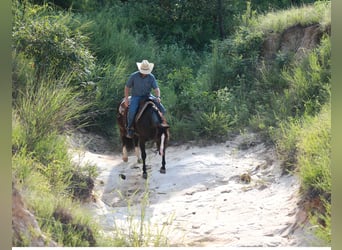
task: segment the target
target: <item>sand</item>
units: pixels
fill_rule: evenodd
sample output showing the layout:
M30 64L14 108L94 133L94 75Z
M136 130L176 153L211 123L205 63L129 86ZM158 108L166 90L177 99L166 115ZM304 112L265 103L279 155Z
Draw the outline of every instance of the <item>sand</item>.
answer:
M299 208L300 195L299 191L300 183L296 174L284 174L274 148L261 142L255 134L244 134L224 143L202 147L190 144L167 147L166 153L166 174L160 174L161 158L152 147L147 150L148 180L142 179L142 164L138 163L133 151L126 162L121 161L121 152L96 152L84 149L79 145L73 149L74 160L82 164L95 164L99 172L95 182L94 196L95 200L84 205L101 225L104 234L130 233L135 230L152 239L150 242L156 244L158 237L170 246L247 247L320 246L319 241L314 237L312 228Z

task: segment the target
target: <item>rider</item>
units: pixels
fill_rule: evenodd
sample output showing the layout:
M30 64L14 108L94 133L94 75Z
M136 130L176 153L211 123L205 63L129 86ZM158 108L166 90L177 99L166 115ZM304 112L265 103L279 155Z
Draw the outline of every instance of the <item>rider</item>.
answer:
M134 121L135 116L139 108L139 104L141 99L148 97L152 97L155 103L160 111L164 115L166 111L161 103L160 90L158 86L157 82L153 74L151 73L155 64L147 62L149 60L144 60L141 62L137 62L138 71L131 74L125 86L124 92L125 98L125 106L127 107L129 106L128 112L127 137L132 138L134 131L132 126ZM153 88L156 96L154 96L150 93ZM129 95L131 91L131 97L129 102Z

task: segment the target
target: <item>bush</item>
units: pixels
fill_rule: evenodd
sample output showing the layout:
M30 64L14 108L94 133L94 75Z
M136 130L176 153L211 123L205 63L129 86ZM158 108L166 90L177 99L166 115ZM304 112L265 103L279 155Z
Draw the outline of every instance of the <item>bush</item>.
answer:
M226 139L229 131L230 130L231 120L230 116L226 113L221 111L216 111L215 107L212 112L203 113L199 118L198 122L200 125L197 129L202 139L213 140L217 141L218 140L222 140L222 141Z

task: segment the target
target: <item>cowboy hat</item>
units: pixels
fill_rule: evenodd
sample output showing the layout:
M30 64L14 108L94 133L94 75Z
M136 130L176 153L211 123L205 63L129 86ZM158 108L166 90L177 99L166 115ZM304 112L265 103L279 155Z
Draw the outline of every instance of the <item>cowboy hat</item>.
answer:
M142 74L150 74L152 72L154 65L154 63L149 63L148 60L143 60L141 63L139 62L136 63L139 70Z

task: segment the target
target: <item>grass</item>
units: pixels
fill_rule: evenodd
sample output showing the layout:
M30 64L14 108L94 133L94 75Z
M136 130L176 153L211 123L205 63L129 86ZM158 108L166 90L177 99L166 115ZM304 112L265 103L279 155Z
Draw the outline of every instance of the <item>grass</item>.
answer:
M321 195L330 195L331 189L331 172L330 168L331 148L331 119L330 108L325 107L320 114L312 118L307 119L300 134L300 139L297 144L298 150L298 165L300 166L300 170L303 188L313 196L316 194Z
M322 1L320 2L316 2L316 4L303 6L302 8L295 7L285 10L273 12L268 13L259 17L258 18L255 23L257 30L261 30L265 34L272 32L280 33L289 27L300 24L306 26L310 24L319 23L322 29L332 24L331 23L331 1Z
M284 172L298 172L301 182L301 192L304 198L312 201L316 200L310 208L307 212L310 216L310 221L314 226L316 235L329 245L331 242L331 171L330 165L331 153L331 110L329 102L322 109L320 113L314 116L303 116L301 120L293 119L282 123L281 127L278 131L277 138L274 138L277 143L277 149L284 163Z
M60 132L65 129L65 125L79 118L79 114L85 109L86 109L88 105L80 102L80 95L68 86L70 79L67 75L57 80L47 78L35 83L33 79L28 79L25 86L18 91L18 97L15 103L14 109L17 117L22 125L22 135L29 150L34 151L34 148L41 139L54 132Z
M316 226L315 234L329 244L331 244L331 201L332 179L330 166L331 160L331 120L330 105L326 105L318 115L312 118L306 120L301 131L300 138L297 144L298 150L298 165L300 169L300 175L302 183L303 192L313 200L318 198L319 202L318 205L314 206L310 214L311 218L311 223Z
M168 246L168 236L170 232L170 228L168 227L172 224L173 218L172 214L168 219L167 217L161 226L159 222L152 224L149 218L148 210L149 204L149 197L150 193L149 188L149 179L145 183L144 190L137 189L130 197L126 198L120 193L121 198L125 200L127 208L127 216L125 221L115 221L114 229L113 234L117 241L118 240L120 246L131 247L164 247ZM133 204L133 201L136 195L140 196L138 204Z

